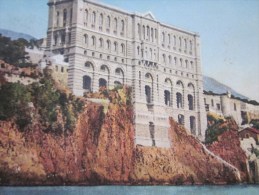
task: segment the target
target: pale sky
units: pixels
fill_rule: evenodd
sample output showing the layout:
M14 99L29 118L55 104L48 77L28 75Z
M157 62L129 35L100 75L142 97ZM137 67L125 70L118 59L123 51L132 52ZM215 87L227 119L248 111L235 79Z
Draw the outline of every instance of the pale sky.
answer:
M202 70L205 75L210 76L223 83L231 87L238 92L252 99L259 101L259 0L97 0L100 2L117 7L130 12L135 12L144 13L150 10L157 20L164 23L191 31L200 33L201 38ZM0 0L0 28L3 28L29 34L37 38L42 38L46 36L48 17L48 11L47 0Z

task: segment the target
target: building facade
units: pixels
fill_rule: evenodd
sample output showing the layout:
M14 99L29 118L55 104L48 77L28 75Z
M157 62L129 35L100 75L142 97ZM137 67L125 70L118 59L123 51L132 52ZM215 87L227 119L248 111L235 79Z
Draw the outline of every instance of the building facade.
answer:
M239 126L245 125L250 123L252 119L259 119L259 107L258 105L254 105L232 97L231 93L227 92L226 94L204 94L204 100L206 112L212 112L225 117L232 117L236 122Z
M168 133L169 121L170 116L183 125L194 135L203 140L207 123L203 97L203 87L200 56L200 38L197 34L164 24L156 20L151 13L141 14L133 14L110 6L87 0L49 0L49 21L47 35L47 50L57 54L63 54L69 63L68 74L68 85L75 95L82 95L87 91L97 91L100 86L113 87L117 85L127 85L132 87L132 99L135 115L135 143L147 146L169 147Z

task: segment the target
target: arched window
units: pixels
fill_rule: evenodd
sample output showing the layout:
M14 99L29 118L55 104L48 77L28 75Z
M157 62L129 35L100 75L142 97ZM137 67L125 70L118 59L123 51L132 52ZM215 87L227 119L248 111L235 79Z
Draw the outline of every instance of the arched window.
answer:
M187 41L188 40L184 39L184 45L186 51L187 49Z
M234 111L236 111L237 110L236 103L234 103Z
M147 28L147 39L150 40L150 29L148 25Z
M88 44L88 35L86 34L84 34L84 43L87 44Z
M109 45L111 45L110 40L107 40L106 44L107 42L107 49L110 51L111 46Z
M162 32L162 41L164 44L165 40L165 34L166 33Z
M121 20L121 33L124 33L125 25L124 24L124 20Z
M125 47L124 44L121 44L121 52L123 55L125 51Z
M174 34L174 48L176 45L176 36Z
M117 81L114 81L114 87L118 87L122 86L121 82Z
M94 11L92 14L92 25L95 25L96 21L96 13Z
M101 78L99 80L99 87L106 87L107 89L107 81L105 79Z
M194 68L193 63L193 61L190 61L191 66L192 70Z
M166 55L164 53L162 57L163 57L163 63L167 64L166 63Z
M118 32L117 31L118 24L117 19L118 18L114 18L114 33Z
M102 27L103 25L103 14L101 12L99 19L99 26Z
M194 100L193 96L189 94L188 97L188 104L189 110L194 110Z
M150 86L146 85L145 87L145 91L146 99L147 103L151 103L152 99L151 98L151 90Z
M190 39L190 52L192 52L192 41Z
M103 39L101 37L99 40L99 47L102 48L103 46Z
M92 46L95 46L95 37L93 36L92 35L91 40Z
M56 15L56 26L59 27L59 16L60 18L59 13L57 10Z
M114 42L114 51L117 52L118 44L117 42Z
M180 114L178 116L178 122L180 125L184 125L184 115Z
M168 35L168 42L169 46L171 43L171 37L169 33Z
M119 68L118 67L115 71L115 74L118 75L122 75L123 73L123 71Z
M140 40L141 37L141 27L139 23L138 23L137 27L138 25L138 34Z
M143 24L143 31L142 36L143 34L143 39L145 39L145 26Z
M183 101L182 94L178 92L176 93L177 107L178 108L183 108Z
M85 63L85 67L88 68L93 68L93 67L92 63L88 61L88 62Z
M83 75L83 89L89 91L91 91L91 78L89 76L85 75L84 77Z
M196 135L196 121L194 116L190 116L190 129L192 134L195 135Z
M137 50L137 54L140 55L140 47L138 45Z
M67 19L67 10L65 8L63 11L63 27L67 26L66 25Z
M84 19L87 24L88 21L88 10L86 8L85 11Z
M167 89L166 91L165 89L164 94L165 105L170 106L171 104L171 100L170 96L172 95L170 93Z
M182 46L182 40L180 36L179 38L179 45L180 49Z
M54 36L54 45L57 45L58 41L58 35L56 33Z
M153 43L154 39L154 31L152 27L151 29L151 40Z
M107 16L107 21L106 26L107 24L107 29L111 29L110 28L111 21L110 16Z

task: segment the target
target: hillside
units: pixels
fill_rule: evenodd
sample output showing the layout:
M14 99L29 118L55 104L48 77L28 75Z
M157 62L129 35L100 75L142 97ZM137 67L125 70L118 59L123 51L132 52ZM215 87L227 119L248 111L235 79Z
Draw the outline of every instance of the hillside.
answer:
M217 94L222 94L227 92L227 91L231 92L231 94L242 99L249 99L249 98L237 92L230 87L221 83L213 78L207 76L203 76L203 78L204 90L208 92L211 91Z
M32 39L36 40L36 38L28 34L17 32L5 29L0 29L0 34L2 34L2 36L9 37L12 39L10 40L16 40L20 38L22 38L28 41L30 41Z
M147 185L154 184L220 184L245 182L245 178L236 168L207 150L205 146L172 119L167 120L171 126L169 130L171 148L144 147L139 145L135 146L134 139L133 108L131 102L131 89L124 87L108 91L104 89L97 93L88 94L86 98L77 99L68 92L62 92L51 83L51 79L44 79L40 85L22 86L16 84L1 88L6 90L1 92L3 101L7 107L1 111L3 116L0 122L0 185L62 185L67 184L80 185L125 184ZM98 103L91 102L91 98L107 99L108 105L103 100ZM14 93L17 100L21 95L27 97L18 101L12 98ZM24 105L28 105L28 109L24 109ZM21 111L25 114L20 116Z

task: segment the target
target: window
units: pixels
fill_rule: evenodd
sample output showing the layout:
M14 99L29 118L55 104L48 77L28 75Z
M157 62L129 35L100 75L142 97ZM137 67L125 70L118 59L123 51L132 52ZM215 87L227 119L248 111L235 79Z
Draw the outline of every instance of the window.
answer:
M95 37L93 36L92 35L91 40L92 46L95 46Z
M164 94L165 105L170 106L171 104L170 92L167 90L166 91L165 89Z
M55 70L58 71L58 66L55 66Z
M103 25L103 14L101 12L99 19L99 27L102 27Z
M114 33L118 32L117 31L118 24L117 19L118 18L114 18Z
M150 86L146 85L145 88L146 101L147 103L151 103L151 90Z
M217 110L221 110L221 107L219 103L217 103L216 106L217 106Z
M154 32L152 27L151 29L151 40L153 43L154 39Z
M140 55L140 47L138 45L137 50L137 54Z
M107 48L110 52L110 44L111 44L109 40L107 40Z
M61 72L64 72L64 67L61 67Z
M69 31L68 36L68 44L72 43L71 42L71 33Z
M180 65L182 68L183 65L183 61L180 57Z
M150 29L148 25L147 28L147 39L150 40Z
M56 33L54 36L54 45L57 45L58 39L58 35Z
M141 38L145 39L145 26L143 24L143 34L142 32L143 37Z
M118 46L117 42L114 42L114 51L117 52L117 48Z
M122 70L119 68L118 67L115 71L116 76L117 75L121 75L122 74Z
M65 44L65 39L66 35L67 34L63 33L61 35L61 44Z
M114 81L114 87L117 87L122 86L121 82L117 81Z
M187 49L187 41L188 40L184 39L184 45L186 51Z
M180 114L178 116L178 122L180 125L184 125L184 115Z
M86 62L85 65L86 68L91 68L92 66L93 65L89 62Z
M59 16L60 18L59 13L57 10L56 17L56 26L59 27Z
M107 24L107 29L111 28L110 27L111 20L109 15L108 17L107 15L107 21L106 26Z
M141 37L141 28L139 22L138 24L138 35L140 39Z
M234 103L234 111L236 111L237 110L236 103Z
M192 52L192 41L190 41L190 52Z
M67 17L67 11L68 10L64 9L63 14L63 27L67 26L66 25Z
M183 103L182 94L178 92L176 93L177 107L178 108L183 108Z
M162 41L164 44L165 40L165 34L166 33L162 32Z
M174 48L176 45L176 36L174 36Z
M84 34L84 43L87 44L88 44L88 35L86 34Z
M194 110L194 101L193 96L189 94L188 97L188 104L189 110Z
M166 56L167 55L163 54L163 63L166 63Z
M105 79L101 78L99 80L99 87L107 87L107 81Z
M169 46L171 43L171 37L169 33L168 35L168 42Z
M190 116L190 129L192 134L195 135L196 135L196 121L194 116Z
M83 89L88 90L86 91L91 91L91 78L89 76L85 75L84 77L83 75Z
M211 106L214 107L214 101L215 100L211 99Z
M121 44L121 52L123 55L125 51L125 47L124 44Z
M180 49L182 46L182 40L180 36L179 38L179 45Z
M73 14L73 9L71 7L70 12L70 26L72 24Z
M92 14L92 24L94 27L96 20L96 13L94 11Z
M102 48L103 46L103 39L101 37L99 40L99 47Z
M84 19L87 24L88 21L88 10L86 9L84 13Z
M124 24L124 20L121 20L121 33L124 33L124 27L125 29Z

